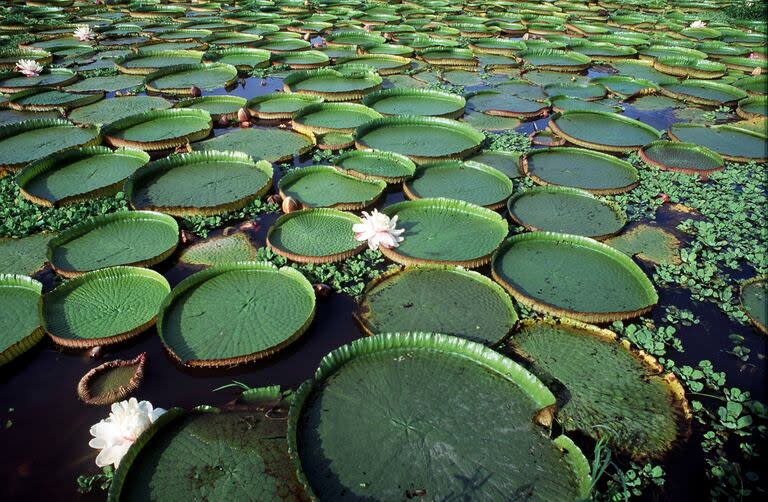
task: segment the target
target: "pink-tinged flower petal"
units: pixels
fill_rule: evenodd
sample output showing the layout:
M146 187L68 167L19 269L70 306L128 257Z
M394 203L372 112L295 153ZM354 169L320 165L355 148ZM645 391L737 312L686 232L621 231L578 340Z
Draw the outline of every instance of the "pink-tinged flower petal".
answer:
M101 450L95 461L101 467L112 464L117 467L130 446L155 420L166 411L161 408L155 408L147 401L137 401L134 397L126 401L115 403L111 406L111 412L108 417L91 427L90 432L93 437L88 444L93 448Z

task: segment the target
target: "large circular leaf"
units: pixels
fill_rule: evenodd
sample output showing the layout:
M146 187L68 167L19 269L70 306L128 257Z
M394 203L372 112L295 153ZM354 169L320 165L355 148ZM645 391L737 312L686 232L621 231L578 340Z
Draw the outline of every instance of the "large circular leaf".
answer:
M433 117L417 117L390 117L372 121L357 128L355 135L357 148L363 150L370 149L395 152L407 156L418 163L454 158L462 158L477 150L484 139L483 133L470 126L453 120Z
M68 119L78 124L106 124L131 116L154 110L163 110L171 107L171 103L163 98L155 96L124 96L126 97L113 98L102 100L95 103L72 110L68 115Z
M26 276L7 274L0 274L0 303L2 307L0 311L0 367L27 351L40 341L43 336L38 308L42 288L42 284Z
M683 388L672 373L665 373L662 367L651 357L633 348L626 342L619 342L613 332L566 319L561 321L545 320L524 322L508 342L510 349L530 362L530 370L553 388L563 389L559 398L560 406L556 412L557 421L567 431L579 431L595 439L606 437L610 446L627 453L637 460L662 457L677 444L686 439L689 431L690 412Z
M282 197L291 197L307 208L314 207L330 207L338 209L359 209L368 206L377 200L382 194L387 185L384 181L373 179L363 179L345 174L330 166L311 166L302 168L296 168L286 173L278 182L278 188Z
M387 207L382 211L390 217L398 216L398 226L406 231L401 235L404 239L397 248L381 250L385 255L392 260L405 265L432 263L461 265L470 268L479 266L488 262L491 255L506 235L508 230L507 224L500 215L492 210L461 201L445 199L423 199L398 203Z
M721 156L715 152L705 147L686 143L667 141L656 141L642 147L639 151L640 158L647 163L665 170L675 171L706 176L710 173L724 169L725 164Z
M323 103L323 98L307 94L277 92L254 97L248 101L247 107L252 114L261 119L269 120L288 119L292 118L293 113L311 104Z
M539 426L541 411L555 403L555 397L538 380L516 363L481 345L450 336L417 333L404 335L381 335L358 340L325 356L314 378L300 387L289 414L289 449L298 467L299 478L313 499L334 500L345 498L380 500L400 500L424 495L441 501L459 493L472 500L502 500L523 492L529 500L577 500L586 497L590 481L588 464L578 448L565 435L552 440ZM482 482L466 482L467 477L474 478L482 464ZM397 466L387 459L398 458Z
M712 82L704 80L685 80L684 82L665 84L661 86L661 93L672 98L679 99L693 103L714 106L728 106L735 105L738 101L747 97L746 91L733 86L717 82Z
M125 187L126 196L134 208L155 210L175 215L208 215L241 208L251 201L265 194L272 186L273 169L270 163L265 161L254 162L248 155L238 152L203 151L172 155L154 162L136 171L127 181Z
M336 167L348 174L365 178L380 179L388 183L398 183L410 177L414 174L416 167L413 161L402 155L390 152L353 150L341 155L336 161Z
M513 236L506 240L493 256L492 269L493 277L512 294L516 300L532 308L554 315L569 317L587 322L605 322L636 317L651 310L658 301L658 296L650 281L639 267L627 255L606 245L585 237L547 232L536 232Z
M602 239L618 233L626 223L626 214L616 203L603 200L583 190L566 187L550 187L544 186L521 192L510 198L507 204L510 218L518 224L530 230L556 232Z
M476 162L451 160L421 165L417 168L413 177L403 183L403 191L409 199L434 198L444 198L460 200L495 209L503 207L507 198L511 195L513 188L512 182L505 174L490 166Z
M129 74L147 75L160 69L180 65L188 65L200 63L203 53L198 51L186 50L165 50L141 49L137 53L115 59L115 67L122 72Z
M602 151L617 152L623 152L635 150L647 143L657 140L661 137L661 133L652 127L641 122L618 114L612 113L589 111L567 111L553 116L548 126L559 136L574 144L585 147Z
M21 194L27 199L38 204L51 207L70 204L96 197L115 193L126 178L149 161L149 155L143 151L123 148L114 151L107 147L96 146L72 150L62 153L52 155L30 164L18 174L17 181Z
M51 154L60 152L73 148L95 145L101 141L100 128L96 126L82 128L74 126L71 122L59 119L34 119L17 123L0 126L0 177L7 170L14 171L33 161L41 159Z
M362 329L368 334L429 330L432 332L456 336L487 345L494 345L506 337L517 322L517 316L510 297L500 286L481 274L456 267L430 266L408 267L383 274L367 285L359 309L355 316Z
M294 156L303 154L312 149L315 145L314 135L306 135L291 131L275 128L267 128L256 127L241 129L220 135L216 137L193 145L193 150L235 151L245 153L255 160L264 160L276 163L292 160Z
M761 162L768 160L768 152L766 148L768 138L765 134L727 125L711 126L692 124L673 124L669 131L669 135L673 140L703 146L721 155L724 159L742 162L756 161Z
M168 282L158 273L148 269L133 267L113 267L87 273L63 283L51 292L44 295L42 305L43 324L47 332L55 342L66 347L87 348L122 342L142 332L152 326L161 303L170 290Z
M21 238L0 238L0 274L10 274L31 275L43 269L47 261L46 253L48 240L53 236L49 234L39 233Z
M579 148L545 148L533 150L520 158L521 170L538 184L547 185L568 186L582 189L597 194L614 194L621 193L631 190L639 184L639 177L636 169L629 163L607 154Z
M319 96L329 101L346 101L360 99L366 95L380 88L383 79L377 74L372 72L348 72L344 73L331 69L319 69L293 72L284 79L284 85L285 91Z
M304 134L322 134L333 132L352 133L359 126L382 116L380 113L364 105L356 103L318 103L307 105L294 113L291 122L293 129Z
M212 120L210 114L204 110L188 109L167 109L150 111L130 116L111 123L103 129L106 142L115 147L125 146L137 148L148 151L165 150L207 137L212 129Z
M463 115L466 102L462 96L446 92L433 90L409 88L391 88L370 94L363 99L363 103L385 116L404 115L433 116L451 118L457 118Z
M269 230L267 236L267 245L278 254L300 263L324 263L342 260L361 252L367 244L356 241L352 225L362 222L360 218L353 214L333 209L320 208L295 211L281 216Z
M177 96L193 94L191 88L194 86L202 90L210 90L222 87L226 88L231 86L237 81L238 71L234 66L222 63L207 63L203 64L179 65L159 70L148 75L144 80L147 91L162 94Z
M300 272L288 267L279 269L268 263L243 262L216 266L194 274L177 285L161 306L158 316L158 331L164 344L175 359L187 366L222 366L238 364L266 357L284 348L303 334L313 320L315 311L315 296L312 286Z
M237 118L238 111L246 105L246 99L238 96L231 96L227 95L223 96L214 95L195 98L185 99L179 101L173 106L177 108L187 108L200 109L208 112L214 121L218 121L223 118L230 120Z
M78 224L50 240L48 244L48 258L51 264L58 273L66 277L71 277L93 270L121 265L150 266L164 260L174 252L179 238L179 227L172 217L159 213L143 211L131 211L104 215Z

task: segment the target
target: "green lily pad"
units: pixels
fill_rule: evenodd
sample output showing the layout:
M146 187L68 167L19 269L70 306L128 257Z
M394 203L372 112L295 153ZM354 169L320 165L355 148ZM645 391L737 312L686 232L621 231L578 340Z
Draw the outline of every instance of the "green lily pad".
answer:
M187 108L200 109L208 112L211 116L212 120L217 121L223 118L231 120L237 118L238 111L246 105L246 99L238 96L221 96L215 95L181 100L174 105L175 108Z
M278 92L255 97L248 101L247 106L251 114L261 119L269 120L278 119L290 119L294 113L311 104L323 103L323 98L307 94Z
M345 73L332 69L315 69L317 70L296 71L287 76L283 81L285 91L312 95L321 97L328 101L345 101L361 99L366 95L380 88L382 81L382 77L373 72L349 72Z
M661 169L705 176L712 172L724 169L725 165L721 156L715 152L705 147L693 144L668 141L656 141L642 147L639 151L640 158L645 162Z
M362 104L354 103L330 103L309 104L294 113L291 122L293 129L303 134L324 134L332 132L351 133L359 126L382 116L380 113Z
M71 150L44 158L30 164L19 173L16 180L23 197L35 203L50 207L66 205L97 197L116 193L126 179L138 169L149 162L149 155L139 150L121 148L114 151L107 147L94 146Z
M404 194L410 199L435 198L439 197L460 200L495 209L503 207L507 198L511 195L513 188L512 182L506 174L490 166L476 162L469 161L465 162L450 160L418 166L413 177L403 183Z
M295 211L281 216L269 230L267 236L267 245L278 254L298 263L325 263L343 260L356 254L365 249L367 243L356 240L352 226L361 222L360 218L353 214L333 209L320 208Z
M430 263L458 265L473 268L485 264L506 235L508 230L508 225L499 214L489 209L465 202L447 199L423 199L392 204L382 211L390 217L398 216L398 227L406 229L402 236L404 240L397 248L389 249L383 248L382 253L395 262L408 265Z
M652 284L640 268L625 254L606 245L585 237L547 232L534 232L513 236L505 241L494 255L492 263L492 275L518 302L542 312L588 322L606 322L637 317L651 310L659 300Z
M634 256L645 262L653 264L676 265L680 263L679 251L681 244L677 237L668 231L655 225L647 224L638 224L616 236L606 239L605 243L629 255Z
M740 289L740 299L742 307L756 328L764 334L768 334L768 294L768 279L764 276L758 276L742 283Z
M143 211L127 211L100 216L81 223L63 232L48 242L48 259L57 273L66 277L73 277L93 270L122 265L128 265L148 267L162 261L173 253L179 240L179 227L172 217L159 213Z
M627 219L623 210L615 203L603 200L583 190L566 187L543 186L521 192L510 198L507 204L510 218L516 223L530 230L537 231L557 232L574 235L580 235L597 239L602 239L618 233L626 223Z
M465 99L458 95L446 92L424 89L392 88L370 94L363 99L363 103L385 116L404 115L434 116L438 117L457 118L464 114Z
M148 151L166 150L205 138L209 135L212 129L212 120L210 114L204 110L190 109L165 109L145 112L114 121L104 128L103 132L107 143L115 147L130 147Z
M407 156L418 163L455 158L462 158L478 149L485 136L479 131L470 126L453 120L434 117L388 117L369 122L357 128L355 132L357 148L363 150L370 149L395 152Z
M258 68L269 67L271 55L270 52L262 49L242 47L233 47L225 49L209 52L203 56L204 62L218 62L234 66L241 71L247 71Z
M508 336L517 321L517 316L510 297L500 286L481 274L457 267L422 266L399 269L380 276L367 285L355 316L362 329L369 335L381 333L427 330L464 338L487 345L495 345Z
M0 73L0 92L10 94L35 88L52 87L58 88L75 82L78 78L77 74L72 70L60 68L54 68L50 69L46 69L37 76L27 77L20 73L15 71L4 72Z
M160 307L157 326L162 342L175 359L187 366L225 366L243 363L266 357L284 348L303 334L313 320L315 311L315 296L312 286L302 274L294 269L286 267L280 269L268 263L243 262L215 266L190 276L177 285Z
M379 179L389 183L399 183L414 175L416 167L415 163L405 156L390 152L370 151L354 150L341 155L334 164L344 173L364 178Z
M72 110L68 115L68 119L78 124L106 124L131 116L154 110L163 110L171 107L172 104L168 101L161 97L145 96L123 96L102 100L95 103Z
M517 118L529 118L538 117L546 114L551 104L547 101L534 101L505 93L501 91L493 90L483 90L467 94L467 102L474 110L482 112L486 114Z
M590 57L576 52L570 52L554 49L530 49L518 52L517 56L523 59L529 64L534 66L540 70L546 70L570 72L576 72L584 70L590 65L592 61Z
M257 250L245 233L240 232L229 235L224 235L211 238L193 244L184 250L179 258L180 262L192 265L202 265L211 266L229 263L248 261L253 261L256 257Z
M165 278L152 270L135 267L113 267L87 273L63 283L51 292L44 295L41 309L45 330L56 343L63 346L82 349L119 343L134 337L154 325L156 315L161 302L170 291L170 287Z
M690 410L681 385L671 373L665 374L661 366L651 357L618 340L613 332L573 321L543 321L525 321L508 343L511 351L530 362L530 370L553 388L561 388L556 418L566 432L579 431L596 440L605 438L609 446L629 454L635 460L654 459L662 457L674 447L686 439L689 432Z
M276 163L292 160L294 156L306 153L316 145L314 135L310 136L292 131L274 128L253 127L241 129L223 134L209 140L193 144L193 150L234 151L245 153L255 160L264 160Z
M0 177L6 170L14 171L33 161L41 159L48 155L61 152L73 148L95 145L101 141L99 126L83 127L76 127L71 122L60 119L34 119L17 123L0 126Z
M247 154L240 152L203 151L172 155L154 162L136 171L125 184L125 193L132 206L137 209L154 210L179 216L190 215L210 215L241 208L265 194L272 186L273 169L270 163L265 161L254 162Z
M635 150L644 145L661 137L661 133L652 127L641 122L615 113L609 113L589 111L570 111L553 115L549 126L557 135L576 145L601 151L616 152L625 152Z
M455 337L422 333L381 335L358 340L325 356L314 378L300 387L289 411L289 450L297 466L299 479L312 499L335 500L345 497L378 500L398 500L424 493L440 501L458 493L477 501L501 500L522 492L530 500L577 500L586 497L590 482L588 462L572 441L563 435L553 440L539 427L541 411L555 403L555 397L533 376L516 363L481 345ZM403 468L394 468L386 460L397 455ZM466 477L482 476L485 482L467 484ZM372 395L382 406L370 404ZM482 440L493 436L492 443Z
M735 105L738 101L747 97L746 91L733 86L717 82L713 82L705 80L699 80L689 79L679 83L665 84L661 86L660 90L663 95L677 99L693 103L714 106L728 106Z
M29 90L18 92L11 96L8 101L9 107L15 110L22 111L37 111L68 110L93 103L104 98L104 93L92 94L79 94L64 92L56 89L40 88L34 88Z
M617 194L631 190L639 184L639 176L636 169L629 163L610 155L581 148L545 148L531 151L522 157L520 163L522 172L538 184L545 185L566 186L578 188L597 194Z
M40 299L42 287L41 283L26 276L7 274L0 274L0 301L4 307L0 311L0 367L14 359L30 349L41 340L44 334L38 312L38 304Z
M77 388L80 399L88 405L107 405L125 399L138 388L143 378L146 361L146 352L131 360L123 360L119 359L106 362L90 370L80 381Z
M199 63L201 64L179 65L158 70L146 76L144 82L148 92L177 96L193 94L191 88L194 86L202 90L212 90L218 88L226 88L231 86L237 81L238 71L234 66L222 63Z
M768 138L765 134L751 131L727 125L713 126L690 124L673 124L669 131L669 135L673 140L703 146L721 155L724 159L742 162L756 161L761 162L768 160L768 153L766 153L766 142Z
M363 179L345 174L331 166L311 166L302 168L297 168L285 173L278 183L278 189L282 197L291 197L301 204L304 208L319 207L329 207L339 209L358 209L369 206L381 196L386 186L385 181L372 179Z
M139 75L147 75L157 70L174 66L197 64L202 60L203 54L202 52L190 50L158 50L157 46L152 45L149 49L141 49L136 53L124 57L120 57L115 60L115 65L118 70L124 73Z
M67 92L111 92L126 89L130 89L142 85L143 81L143 77L136 75L118 75L114 76L90 77L79 81L64 88Z
M0 274L32 275L41 270L47 262L47 244L52 235L40 233L21 238L0 238Z
M519 166L520 154L516 152L485 150L469 158L468 160L488 165L502 172L509 178L514 179L524 176L520 171Z

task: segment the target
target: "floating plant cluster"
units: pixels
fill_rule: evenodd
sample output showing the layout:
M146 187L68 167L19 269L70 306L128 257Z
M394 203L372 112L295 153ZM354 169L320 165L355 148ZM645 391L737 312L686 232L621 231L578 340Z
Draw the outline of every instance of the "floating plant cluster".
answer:
M634 209L655 210L669 194L649 192L654 178L708 187L733 171L765 180L768 49L765 20L730 17L735 0L584 1L428 0L245 0L229 2L14 0L0 6L0 194L6 221L0 234L0 366L20 373L41 343L76 352L126 354L95 366L73 387L85 405L112 407L110 415L90 429L110 500L616 500L641 495L661 463L693 436L717 443L694 428L715 416L693 397L704 388L692 374L664 356L666 343L636 336L664 311L688 323L663 294L676 276L666 268L698 263L675 224L655 223ZM297 388L247 387L235 404L189 409L137 399L152 381L152 365L258 372L262 364L312 334L313 321L332 290L355 295L354 317L362 337L325 354L314 375ZM768 263L754 259L733 297L718 293L727 314L765 334L768 316ZM729 397L717 430L745 430L766 413L760 402ZM148 335L164 346L165 361L130 352L130 343ZM729 189L765 202L765 181ZM645 473L642 482L625 477L615 462ZM700 273L681 287L708 283Z

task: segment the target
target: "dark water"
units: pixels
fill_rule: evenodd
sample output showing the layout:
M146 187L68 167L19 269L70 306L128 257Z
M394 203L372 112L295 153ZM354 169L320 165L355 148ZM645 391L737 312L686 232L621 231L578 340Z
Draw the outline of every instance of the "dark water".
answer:
M361 336L352 319L354 299L333 293L328 299L319 301L316 318L309 330L293 345L267 360L232 369L192 370L180 367L166 354L154 329L128 343L111 349L98 361L82 353L62 351L46 339L28 354L0 370L0 472L4 473L0 487L0 501L63 500L103 500L103 494L78 495L74 486L77 475L97 473L94 462L96 451L88 447L89 427L108 415L108 407L88 407L78 400L76 390L77 382L87 371L106 360L118 358L128 359L146 351L148 359L144 382L135 396L166 408L177 406L187 408L202 404L225 406L239 395L237 388L213 393L216 387L238 380L252 386L275 385L293 388L312 375L320 360L326 353ZM754 398L765 401L767 396L765 356L768 340L749 327L733 323L713 305L693 302L686 290L662 289L659 303L693 311L702 320L700 325L677 327L686 352L669 355L680 365L695 365L702 359L712 360L716 369L728 373L728 385L751 391ZM649 500L707 500L709 487L699 446L701 431L695 423L691 439L671 454L664 464L668 479L664 490L649 490L643 497ZM228 93L249 98L282 89L281 79L249 78ZM625 105L625 114L663 131L677 120L671 110L644 112ZM733 345L727 336L734 333L745 337L743 344L752 350L749 364L744 365L727 353ZM159 269L174 285L196 269L175 265L173 258ZM254 244L263 245L265 232L275 219L273 214L258 219L259 227L251 237ZM656 222L673 231L680 218L662 208ZM522 123L518 131L526 134L546 128L549 118ZM382 199L379 208L404 199L399 187L392 187ZM40 276L49 290L53 284L53 275L49 270ZM591 456L590 443L580 440L587 456ZM664 315L663 307L653 311L657 322ZM305 158L295 160L295 166L312 163ZM223 89L208 94L228 94ZM230 129L217 129L214 134L220 134ZM276 182L281 170L275 169Z

